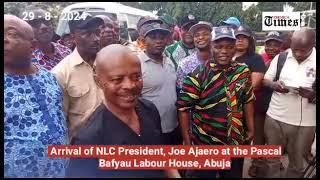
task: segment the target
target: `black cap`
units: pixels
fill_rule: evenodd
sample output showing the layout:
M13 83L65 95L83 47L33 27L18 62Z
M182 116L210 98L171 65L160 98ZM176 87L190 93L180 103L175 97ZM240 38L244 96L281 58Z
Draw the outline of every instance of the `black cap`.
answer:
M158 19L148 16L144 17L141 17L138 22L137 25L137 30L139 31L142 25L144 25L144 24L153 22L164 23L159 19Z
M279 42L283 42L283 38L282 40L280 33L276 31L272 31L268 33L266 37L265 42L269 41L270 40L275 40Z
M221 27L217 27L213 28L212 35L212 41L214 41L224 38L228 38L234 40L236 40L235 34L233 29L225 26L219 26Z
M180 25L182 27L188 25L189 23L193 23L192 24L191 26L198 23L198 19L197 21L196 19L193 15L189 14L189 15L185 17L181 20Z
M169 31L168 25L164 24L166 23L153 22L149 22L147 23L146 23L141 26L139 34L144 37L145 37L151 32L156 31L160 31L168 35L170 34L170 29Z
M86 12L84 12L78 17L80 18L69 20L68 25L69 23L70 32L72 32L77 29L85 29L98 27L104 23L103 19L99 18L100 17L95 17L90 14Z
M248 26L244 25L240 25L235 32L235 36L240 35L244 35L248 37L254 36L253 35L253 34L251 30Z

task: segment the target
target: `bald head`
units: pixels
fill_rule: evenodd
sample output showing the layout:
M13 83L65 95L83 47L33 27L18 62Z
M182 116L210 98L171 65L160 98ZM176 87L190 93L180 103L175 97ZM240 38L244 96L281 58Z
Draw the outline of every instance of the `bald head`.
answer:
M19 18L15 16L6 14L4 17L4 60L5 70L12 69L22 69L30 66L33 47L34 41L33 42L34 34L32 28L28 23Z
M21 34L24 38L32 40L34 37L34 33L32 27L25 21L21 19L16 16L8 14L5 14L4 17L4 24L5 28L13 28L20 32Z
M118 44L112 44L110 45L105 47L98 52L96 58L95 62L97 73L101 72L105 72L105 70L114 69L114 66L119 66L119 64L121 69L121 64L136 64L140 66L140 62L138 58L128 47Z
M314 46L315 44L316 37L316 33L313 29L304 27L299 30L300 31L295 31L292 36L292 43L300 44L300 46Z
M310 56L313 51L315 45L316 39L316 34L314 30L309 28L302 28L298 31L295 31L292 36L291 48L293 55L298 62L301 62L305 60Z
M137 56L128 48L119 44L113 44L104 48L98 52L96 59L96 74L95 79L97 83L102 89L104 93L105 100L106 100L110 109L118 109L117 111L125 109L133 109L137 102L137 100L141 93L142 87L142 76L140 62Z

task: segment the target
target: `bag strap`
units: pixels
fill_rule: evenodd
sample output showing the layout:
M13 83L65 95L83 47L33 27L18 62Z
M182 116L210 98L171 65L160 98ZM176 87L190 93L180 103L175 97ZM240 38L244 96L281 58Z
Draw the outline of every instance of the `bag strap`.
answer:
M276 75L274 79L274 81L278 81L280 76L280 74L284 65L285 62L287 58L288 52L281 52L278 57L277 68Z

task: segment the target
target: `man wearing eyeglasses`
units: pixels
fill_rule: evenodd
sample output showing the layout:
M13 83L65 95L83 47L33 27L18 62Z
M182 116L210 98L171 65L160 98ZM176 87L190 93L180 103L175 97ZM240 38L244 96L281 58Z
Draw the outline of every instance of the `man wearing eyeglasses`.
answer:
M42 9L32 7L27 11L31 17L26 21L32 26L35 36L36 41L37 40L36 46L33 52L33 63L40 66L46 68L44 69L50 70L60 62L64 58L72 52L69 48L58 43L53 42L54 33L52 21L51 17L45 16L49 13Z
M52 71L55 75L64 91L64 112L65 112L68 124L70 139L75 136L78 129L84 124L95 109L102 101L102 93L94 81L93 76L93 66L96 55L100 48L100 31L99 26L105 22L100 18L92 16L84 11L85 14L80 15L84 18L77 20L68 21L71 34L74 38L76 44L76 48L71 54L61 61L58 65L54 67Z

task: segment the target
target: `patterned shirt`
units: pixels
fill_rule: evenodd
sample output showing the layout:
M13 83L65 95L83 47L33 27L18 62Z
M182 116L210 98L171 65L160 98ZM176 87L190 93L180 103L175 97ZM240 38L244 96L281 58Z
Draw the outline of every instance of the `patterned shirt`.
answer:
M200 58L197 51L195 53L191 54L191 55L184 58L178 63L177 78L177 88L180 89L181 89L184 79L186 78L188 74L192 72L198 66L203 62Z
M52 144L65 145L68 143L68 139L66 122L62 108L62 91L55 77L45 69L39 69L38 73L30 75L16 75L4 74L4 162L4 177L62 177L65 175L66 159L53 159L47 157L47 147Z
M221 69L214 63L207 62L206 64L198 66L192 73L188 75L184 82L181 90L178 96L177 105L179 111L187 111L192 110L193 113L191 138L195 144L214 145L240 145L244 143L243 112L243 105L255 99L252 89L252 83L249 69L247 65L234 62L232 62L229 68L225 70Z
M45 54L39 49L34 50L32 56L33 56L32 61L35 65L40 66L48 70L50 70L55 66L63 59L72 52L69 48L58 43L51 42L54 47L54 53L53 57L49 57L49 56Z
M179 61L193 53L196 52L196 48L191 48L191 49L184 46L182 41L179 41L171 45L167 46L164 52L167 57L171 59L171 60L175 66L176 71L177 70Z

